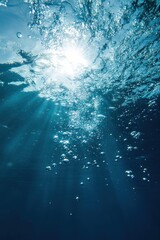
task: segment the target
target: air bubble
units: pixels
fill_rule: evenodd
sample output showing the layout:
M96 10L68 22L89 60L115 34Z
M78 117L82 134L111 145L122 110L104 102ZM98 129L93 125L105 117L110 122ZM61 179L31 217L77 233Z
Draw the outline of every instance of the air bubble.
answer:
M16 33L17 38L22 38L22 33L21 32L17 32L17 35Z
M64 163L68 163L69 161L69 159L65 158L62 160Z
M46 166L46 170L51 171L52 170L51 166Z

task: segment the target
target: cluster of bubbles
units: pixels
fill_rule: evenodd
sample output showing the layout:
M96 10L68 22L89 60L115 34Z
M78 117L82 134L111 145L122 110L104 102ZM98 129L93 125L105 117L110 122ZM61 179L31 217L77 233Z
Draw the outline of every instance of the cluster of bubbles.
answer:
M23 0L25 4L29 7L30 21L27 25L31 31L31 35L36 35L41 42L42 47L36 55L32 50L28 53L21 53L21 57L26 58L29 62L22 71L18 70L20 75L25 75L25 80L28 85L23 91L37 91L41 97L54 101L56 105L62 106L67 109L70 128L81 129L92 134L103 121L106 117L103 113L103 109L104 99L109 98L110 103L114 106L109 106L113 110L117 108L116 104L120 103L122 107L135 102L139 99L148 99L148 106L153 105L159 95L160 89L158 78L159 57L158 52L158 41L160 36L158 10L160 4L156 1L116 1L112 2L99 0L86 1L88 0L68 1ZM83 57L87 62L86 66L80 67L79 61L77 66L72 63L68 66L76 66L77 68L74 74L63 71L67 64L66 59L66 47L70 46L67 50L75 52L81 48ZM132 131L131 136L135 139L140 138L140 133ZM76 61L74 53L70 53L72 62ZM21 39L23 33L17 31L17 38ZM132 146L128 145L127 149L132 151Z
M91 59L91 65L82 76L77 76L76 81L84 83L80 88L82 91L82 86L86 93L98 90L104 94L112 91L112 97L117 100L122 97L124 105L140 98L153 98L159 94L158 69L158 57L159 21L158 14L159 4L155 1L132 1L128 2L124 1L114 1L114 3L99 0L89 1L80 0L78 1L47 1L43 0L37 1L28 0L27 3L30 4L30 12L32 20L28 25L32 30L39 31L41 35L41 40L43 45L51 49L64 45L64 38L71 42L75 42L85 47L85 51ZM49 98L54 98L55 93L51 90Z
M64 80L59 82L55 81L55 75L49 82L48 67L50 68L50 74L54 75L54 67L48 59L48 51L41 52L37 58L34 58L32 68L28 82L31 86L32 90L38 90L41 96L54 101L58 101L62 104L71 105L85 105L92 102L91 99L98 93L104 96L111 93L112 100L117 101L121 100L123 106L129 103L141 98L155 99L159 94L160 87L158 80L158 41L160 33L158 32L159 22L158 14L159 4L155 1L116 1L112 2L99 0L87 1L82 0L76 1L50 1L40 0L38 1L28 0L23 1L29 5L31 21L27 24L33 32L39 32L42 45L50 51L59 49L69 42L70 44L82 47L85 51L86 57L90 59L90 65L79 75ZM21 38L21 33L18 33L17 37ZM102 101L96 96L99 102Z
M0 0L0 6L5 7L7 7L8 0Z
M28 63L22 71L28 77L24 79L28 85L23 91L38 91L39 96L53 101L56 105L64 108L68 115L68 119L69 132L61 136L61 133L56 133L53 139L63 145L64 152L61 157L60 164L69 164L71 157L76 160L80 158L69 147L73 131L76 132L78 128L88 133L92 136L97 127L105 120L107 116L103 114L103 105L108 97L112 106L107 106L111 111L115 111L118 106L126 107L128 104L133 103L140 99L148 99L148 107L152 110L156 102L156 99L160 92L159 73L159 40L160 36L159 27L160 22L159 13L159 1L151 1L143 0L133 1L116 0L111 2L104 0L74 0L70 1L54 0L23 0L23 2L29 6L30 21L27 25L31 31L31 35L36 35L40 39L42 48L36 56L31 49L30 53L20 52L21 57L27 59ZM69 45L74 46L74 48L81 49L88 62L87 66L74 74L66 76L60 73L60 67L65 58L65 46ZM131 129L130 136L134 141L138 141L142 136L141 132ZM127 143L127 151L131 152L138 149L134 146ZM57 163L46 166L47 171L57 168ZM125 170L128 177L134 178L133 170ZM85 165L85 169L92 165L99 167L97 162ZM123 157L118 153L115 158L116 163ZM23 33L17 32L17 39L22 38ZM127 142L127 138L120 136L117 142L123 138L123 142ZM80 136L84 145L87 137ZM121 120L128 112L124 112L119 118ZM128 130L133 122L129 122ZM143 181L148 178L145 175ZM54 57L58 63L55 64ZM19 74L22 74L19 67ZM4 3L8 1L0 1Z

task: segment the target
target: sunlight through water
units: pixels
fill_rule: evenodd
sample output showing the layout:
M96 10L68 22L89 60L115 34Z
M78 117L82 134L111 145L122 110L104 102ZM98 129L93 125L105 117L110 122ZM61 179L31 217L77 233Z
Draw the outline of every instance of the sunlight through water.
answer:
M160 93L160 87L158 79L158 58L159 20L158 15L159 3L156 1L151 2L143 1L110 1L100 0L87 1L82 0L76 1L72 0L68 1L23 0L20 4L11 5L6 1L2 1L1 7L16 7L24 11L27 21L28 33L18 31L14 34L17 38L17 43L7 41L7 49L14 49L13 56L9 58L7 62L19 62L18 67L14 66L11 70L23 77L25 85L23 91L27 92L36 91L39 96L52 101L57 105L68 108L69 126L91 132L107 117L103 113L103 105L106 99L112 109L116 108L116 103L121 101L121 106L125 106L140 99L148 99L148 101L154 101ZM5 40L1 38L1 48L4 50ZM28 34L28 38L24 37Z
M87 67L91 67L89 65L89 61L85 55L84 50L78 46L72 45L70 46L69 44L58 48L46 50L42 55L40 55L36 61L37 69L40 75L43 68L43 74L45 73L46 84L48 85L51 89L53 84L60 85L58 86L62 85L71 91L75 91L78 86L79 86L78 83L77 79L86 71Z
M2 15L0 25L0 86L2 90L2 104L1 108L2 116L14 109L12 118L0 122L0 127L4 132L11 131L11 135L7 138L5 152L12 157L15 151L22 153L21 160L25 155L21 149L22 144L26 151L26 160L30 154L32 162L32 151L37 154L36 159L42 158L43 170L52 172L56 175L61 167L68 166L74 169L73 164L79 166L80 177L79 182L81 187L92 180L92 174L99 169L104 175L108 172L114 187L123 176L134 183L136 177L136 171L132 165L134 159L142 182L150 183L150 175L145 147L145 134L142 125L147 126L147 120L151 122L158 112L157 102L160 95L159 66L159 59L160 19L159 15L160 5L159 1L153 0L116 0L112 1L104 0L8 0L0 0L0 10ZM15 118L18 126L14 137L12 129ZM12 162L8 161L8 168L12 168ZM105 176L104 181L108 188L108 180ZM75 200L79 202L79 195L75 195ZM121 187L117 187L117 192L121 193ZM136 190L134 184L132 190Z

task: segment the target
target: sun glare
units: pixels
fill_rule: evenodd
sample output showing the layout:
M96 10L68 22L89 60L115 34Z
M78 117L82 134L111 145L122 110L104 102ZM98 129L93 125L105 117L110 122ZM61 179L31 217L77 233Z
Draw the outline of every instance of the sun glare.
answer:
M89 61L89 56L88 56L84 46L78 44L72 43L71 44L67 42L65 45L65 43L61 46L56 47L46 50L42 53L41 54L36 61L36 71L37 75L45 75L45 86L52 88L56 85L57 87L62 86L63 86L70 90L75 91L79 85L80 84L79 80L86 71L91 65L91 61Z
M86 68L89 64L85 56L84 51L82 48L75 46L65 46L60 49L54 50L51 53L51 59L50 59L52 67L55 69L58 74L63 75L66 77L73 78L77 77L84 72Z
M86 59L82 50L82 49L75 47L66 47L68 48L64 49L64 61L62 61L62 65L64 69L65 72L72 77L74 77L76 75L83 73L84 69L87 67L88 63Z

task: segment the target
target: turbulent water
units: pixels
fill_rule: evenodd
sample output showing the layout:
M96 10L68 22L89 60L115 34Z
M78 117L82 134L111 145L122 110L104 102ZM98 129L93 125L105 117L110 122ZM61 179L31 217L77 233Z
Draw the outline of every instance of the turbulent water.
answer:
M44 98L53 100L55 104L68 108L69 124L71 128L81 128L86 131L93 131L103 121L105 117L102 112L104 99L109 99L110 103L109 108L115 108L117 100L123 106L141 99L148 99L149 103L155 101L160 92L159 73L159 51L160 25L159 11L160 1L115 1L96 0L60 1L30 0L18 1L20 3L1 0L1 8L9 8L18 10L23 12L29 33L27 36L27 47L23 44L25 32L15 32L17 39L13 41L9 38L2 37L0 40L0 47L3 52L5 48L13 53L6 56L2 56L1 63L3 68L3 64L8 64L7 70L14 72L23 77L23 81L13 81L10 83L16 85L25 84L23 91L37 91L39 95Z

